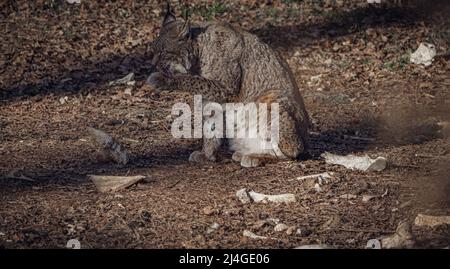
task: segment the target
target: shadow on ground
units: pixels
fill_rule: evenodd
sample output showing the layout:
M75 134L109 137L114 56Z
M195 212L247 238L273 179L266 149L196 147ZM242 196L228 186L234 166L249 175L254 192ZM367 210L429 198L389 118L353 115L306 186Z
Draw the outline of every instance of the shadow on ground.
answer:
M54 74L49 74L48 78L41 79L35 82L18 85L12 85L0 91L0 100L12 101L18 98L24 98L41 94L64 94L77 92L81 90L88 92L100 88L110 81L121 77L131 72L135 73L137 81L142 83L145 79L151 66L151 53L148 49L150 41L130 53L109 56L97 62L86 62L81 69L68 69L62 72ZM311 25L279 26L269 26L251 31L276 49L288 49L295 46L307 46L312 41L324 38L331 39L361 31L371 27L387 27L391 25L406 26L413 24L424 17L417 15L417 9L390 7L378 8L370 7L361 7L354 10L331 14L322 24Z

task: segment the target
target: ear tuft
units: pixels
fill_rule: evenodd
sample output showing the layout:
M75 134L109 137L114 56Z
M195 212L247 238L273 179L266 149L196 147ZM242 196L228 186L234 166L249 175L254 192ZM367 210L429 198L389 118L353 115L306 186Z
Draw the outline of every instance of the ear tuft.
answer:
M163 26L164 26L172 22L176 21L176 16L170 5L170 1L167 1L166 4L166 13L163 20L162 25Z

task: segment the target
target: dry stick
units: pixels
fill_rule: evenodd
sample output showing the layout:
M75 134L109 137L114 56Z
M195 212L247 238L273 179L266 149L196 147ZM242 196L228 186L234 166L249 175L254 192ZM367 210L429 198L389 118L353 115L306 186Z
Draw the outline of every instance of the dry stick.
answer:
M358 140L372 142L376 140L373 138L367 138L354 136L344 135L345 140L346 139L349 139Z
M7 179L16 179L23 180L31 182L35 182L35 180L24 176L17 177L15 176L8 176L4 178Z
M450 158L450 156L439 156L429 155L419 154L415 154L416 157L429 158L436 158L441 159L439 158L448 159Z
M183 179L180 179L178 180L174 183L170 185L167 187L165 188L170 189L174 187L179 184L182 180Z
M35 180L31 178L27 177L23 175L19 176L16 176L14 175L17 170L13 171L4 176L5 179L16 179L28 181L33 182L35 182Z

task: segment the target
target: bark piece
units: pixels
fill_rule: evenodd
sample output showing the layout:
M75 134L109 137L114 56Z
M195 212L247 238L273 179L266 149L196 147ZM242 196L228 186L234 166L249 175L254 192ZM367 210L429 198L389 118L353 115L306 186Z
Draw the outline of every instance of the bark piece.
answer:
M322 154L322 157L325 158L325 162L331 164L342 165L347 168L352 170L371 171L381 171L385 169L387 165L387 159L383 157L379 157L375 159L371 159L368 155L362 157L358 156L351 155L343 156L332 154L327 152L327 153Z
M277 203L286 203L295 202L296 200L295 195L293 194L289 194L271 195L267 195L248 190L244 188L237 191L236 196L243 204L252 202L259 203L266 203L270 202Z
M432 44L422 42L414 53L411 54L410 61L412 63L420 65L429 66L431 65L436 55L436 49L434 45Z
M146 178L146 177L141 175L135 176L110 176L92 175L88 175L88 177L92 180L99 192L103 193L110 192L115 192L126 188Z
M433 227L443 225L450 225L450 216L433 216L421 214L417 214L419 215L415 218L415 220L414 224L417 226L426 226Z

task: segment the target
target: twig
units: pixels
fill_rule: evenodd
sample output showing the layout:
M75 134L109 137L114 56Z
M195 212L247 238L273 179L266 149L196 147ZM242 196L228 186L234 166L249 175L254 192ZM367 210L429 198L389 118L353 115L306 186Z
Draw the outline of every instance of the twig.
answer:
M180 179L178 180L174 183L170 185L167 187L165 188L170 189L174 187L179 184L182 180L183 179Z
M31 182L35 182L35 180L26 176L22 175L18 176L15 176L15 172L17 171L13 171L11 172L6 175L4 175L4 178L7 179L16 179L23 180Z

